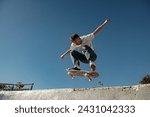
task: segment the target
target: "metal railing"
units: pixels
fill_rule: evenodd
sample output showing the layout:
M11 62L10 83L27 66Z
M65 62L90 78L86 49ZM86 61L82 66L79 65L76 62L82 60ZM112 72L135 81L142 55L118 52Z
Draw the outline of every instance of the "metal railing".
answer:
M14 91L27 90L32 90L33 88L34 83L25 83L19 82L15 84L7 83L0 83L0 92L1 90L10 91Z

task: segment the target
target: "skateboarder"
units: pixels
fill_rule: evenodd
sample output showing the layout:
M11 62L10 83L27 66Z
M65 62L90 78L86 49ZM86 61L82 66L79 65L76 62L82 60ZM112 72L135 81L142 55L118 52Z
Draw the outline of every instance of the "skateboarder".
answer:
M71 43L72 41L70 49L65 52L65 53L60 56L60 59L63 60L66 55L70 54L70 56L74 66L72 69L76 70L80 70L80 61L86 64L89 64L91 69L91 71L95 71L96 70L96 66L95 63L94 63L97 57L96 53L94 51L93 44L92 46L92 41L96 35L110 20L108 19L106 19L95 31L89 34L84 36L80 36L77 34L73 34L71 37Z

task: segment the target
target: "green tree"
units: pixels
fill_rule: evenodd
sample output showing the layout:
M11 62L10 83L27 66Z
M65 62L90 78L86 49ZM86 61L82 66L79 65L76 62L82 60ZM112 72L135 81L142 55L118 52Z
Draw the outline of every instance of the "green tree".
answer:
M143 79L138 83L143 84L149 84L150 82L150 74L147 75L143 77Z

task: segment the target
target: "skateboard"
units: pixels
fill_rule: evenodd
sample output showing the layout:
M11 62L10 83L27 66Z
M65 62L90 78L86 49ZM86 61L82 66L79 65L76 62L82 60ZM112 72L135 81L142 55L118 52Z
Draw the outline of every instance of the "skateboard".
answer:
M69 68L67 69L66 70L69 76L73 79L77 76L82 76L87 77L89 81L91 81L93 77L94 78L97 78L99 75L99 73L95 71L91 71L81 70L74 70Z

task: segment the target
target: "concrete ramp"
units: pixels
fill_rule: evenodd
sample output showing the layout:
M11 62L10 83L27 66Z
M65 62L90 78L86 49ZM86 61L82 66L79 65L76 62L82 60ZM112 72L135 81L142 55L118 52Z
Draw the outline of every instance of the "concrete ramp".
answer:
M150 84L145 84L147 85L126 86L120 87L115 87L97 88L74 88L54 89L40 90L22 91L0 91L0 100L150 100Z

